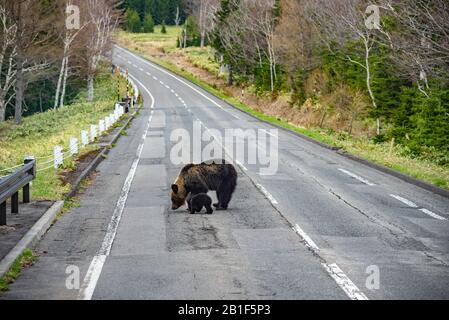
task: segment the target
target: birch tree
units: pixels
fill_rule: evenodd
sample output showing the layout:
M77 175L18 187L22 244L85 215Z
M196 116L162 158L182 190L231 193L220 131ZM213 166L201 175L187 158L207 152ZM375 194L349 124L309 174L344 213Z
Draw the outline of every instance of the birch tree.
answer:
M86 28L87 70L87 88L88 92L87 97L87 102L92 102L94 98L94 79L97 72L97 69L103 55L110 47L112 34L118 25L120 17L120 12L117 8L121 1L113 0L86 0L86 4L89 17L89 24Z
M346 57L350 62L359 66L365 71L366 79L366 85L371 101L372 106L375 111L378 107L377 102L372 86L373 76L372 72L371 57L373 50L377 45L385 45L390 43L390 36L383 28L380 17L380 7L373 5L364 0L335 0L331 1L323 0L309 0L308 5L309 13L313 18L318 29L323 34L322 38L332 52L333 46L337 46L348 43L352 41L360 42L362 46L362 57L358 57L351 53L346 53ZM376 118L377 135L381 133L380 116Z
M17 29L16 25L12 23L5 6L5 1L0 2L0 81L0 122L5 121L5 116L6 108L15 95L10 93L15 84L15 79L16 71L14 63L14 59L16 52L15 45Z
M83 21L81 24L81 10L82 12L84 2L71 0L67 0L63 9L65 14L62 15L64 18L60 27L62 31L61 30L60 38L62 36L63 52L57 85L55 96L54 109L63 106L66 92L67 81L69 76L69 62L72 46L75 40L85 27L88 25L89 21Z
M188 10L195 18L198 24L200 31L200 38L201 40L200 45L202 49L205 46L207 38L214 27L214 22L215 14L219 8L220 2L219 0L191 0L187 2Z
M406 1L402 0L385 0L380 3L389 9L390 13L398 23L398 27L392 36L392 41L394 49L392 58L399 67L399 70L403 71L408 78L416 83L420 91L428 98L430 89L429 84L429 78L438 78L443 81L449 79L449 3L444 0L435 0L431 1L417 0Z
M15 123L21 123L22 119L24 93L26 85L25 73L32 73L49 67L51 63L48 58L49 53L47 45L53 40L55 21L56 2L44 2L37 0L19 0L14 2L6 1L6 10L10 13L12 24L16 26L16 35L14 43L15 50L14 55L15 77Z

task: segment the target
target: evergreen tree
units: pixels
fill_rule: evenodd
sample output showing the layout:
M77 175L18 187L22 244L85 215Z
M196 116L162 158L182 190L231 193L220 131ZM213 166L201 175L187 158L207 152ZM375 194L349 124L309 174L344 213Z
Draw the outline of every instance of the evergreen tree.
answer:
M161 32L162 34L166 34L167 32L166 28L165 21L162 22Z
M126 13L127 21L127 30L134 33L137 33L141 31L141 21L139 15L136 10L132 9L128 9Z
M153 33L154 31L154 22L151 13L146 13L144 22L143 27L143 31L147 33Z

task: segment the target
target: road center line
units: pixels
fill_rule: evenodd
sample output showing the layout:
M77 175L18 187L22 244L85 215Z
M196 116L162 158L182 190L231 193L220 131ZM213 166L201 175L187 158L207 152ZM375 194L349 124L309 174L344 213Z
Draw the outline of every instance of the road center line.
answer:
M105 262L107 257L110 253L125 206L128 196L142 153L144 145L154 113L154 110L152 110L140 144L137 150L136 157L129 171L118 200L101 247L97 255L93 259L91 263L84 279L78 295L78 300L91 300L102 271ZM141 82L131 75L129 76L132 78L142 86L152 99L151 109L154 109L155 99L151 93Z
M268 192L264 186L260 184L256 184L257 188L262 192L273 205L275 205L279 204L277 200Z
M412 208L418 208L418 206L413 202L409 200L399 196L398 195L390 194L390 196L403 203Z
M303 238L307 246L315 252L317 252L320 250L318 246L316 244L307 234L307 233L302 230L298 224L296 224L293 229L301 238Z
M424 208L423 208L421 209L420 210L420 211L430 216L431 217L432 217L439 220L447 220L447 219L437 214L436 214L429 210Z
M359 289L339 267L337 264L330 264L322 263L323 266L329 274L348 296L351 300L368 300L365 294L359 290Z
M115 46L118 48L126 52L137 59L170 76L182 83L203 97L211 102L215 105L229 114L235 118L235 119L240 120L240 118L229 111L212 99L200 91L184 81L176 76L159 67L140 57L131 52L124 49L118 46Z
M356 174L344 169L340 168L338 170L357 180L369 186L375 186L375 184L370 182L370 181Z

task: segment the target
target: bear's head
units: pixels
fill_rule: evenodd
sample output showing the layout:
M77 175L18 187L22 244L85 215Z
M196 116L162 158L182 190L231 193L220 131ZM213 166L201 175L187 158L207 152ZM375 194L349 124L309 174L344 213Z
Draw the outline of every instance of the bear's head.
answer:
M172 203L172 210L176 210L178 209L185 204L187 196L187 193L184 186L177 183L176 183L172 185L171 199Z

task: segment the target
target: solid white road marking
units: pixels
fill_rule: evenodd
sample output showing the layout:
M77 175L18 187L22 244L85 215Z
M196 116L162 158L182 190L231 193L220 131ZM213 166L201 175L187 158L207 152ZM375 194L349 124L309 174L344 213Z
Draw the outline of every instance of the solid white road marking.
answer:
M319 248L313 240L308 236L306 232L305 232L300 228L298 224L296 224L293 229L305 242L307 246L313 250L314 252L318 252L319 250Z
M143 150L146 136L147 136L154 113L154 110L152 110L151 114L148 120L147 126L142 136L142 140L137 150L136 157L130 169L124 184L106 233L104 240L98 253L93 259L90 265L79 292L78 297L79 300L91 300L100 276L107 257L110 253L125 206L128 196ZM151 108L154 109L155 99L149 90L138 80L130 74L130 77L140 84L149 95L152 100Z
M275 205L279 204L277 200L266 190L264 186L260 184L256 184L257 188L261 191L272 204Z
M412 208L418 208L418 206L416 204L409 200L399 196L398 195L390 194L390 196L403 203Z
M436 214L431 211L424 208L422 209L420 209L420 211L430 216L431 217L432 217L439 220L447 220L447 219L437 214Z
M362 292L359 289L344 273L337 264L330 264L322 263L324 267L329 274L343 290L347 294L350 299L355 300L368 300L367 296Z
M369 186L375 186L375 184L362 177L361 177L356 174L341 168L338 169L338 170L344 173L361 182Z
M157 66L138 56L120 47L116 46L118 48L126 52L137 59L145 63L162 72L172 77L178 81L182 83L203 97L211 102L218 107L237 119L240 120L240 118L229 111L212 99L204 94L200 91L184 81L176 76Z

